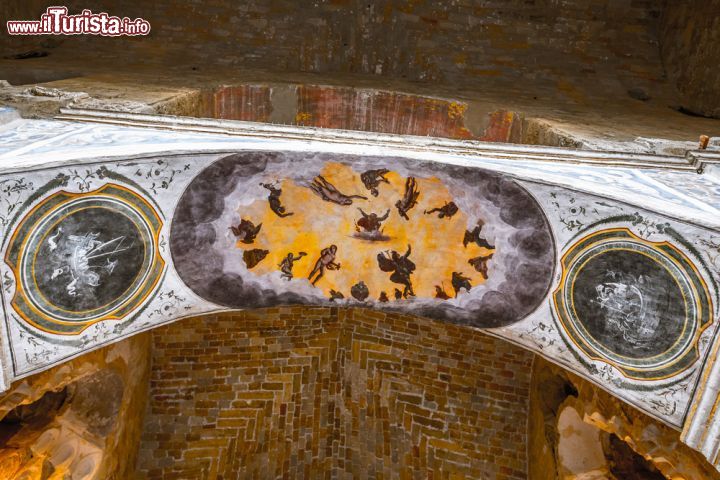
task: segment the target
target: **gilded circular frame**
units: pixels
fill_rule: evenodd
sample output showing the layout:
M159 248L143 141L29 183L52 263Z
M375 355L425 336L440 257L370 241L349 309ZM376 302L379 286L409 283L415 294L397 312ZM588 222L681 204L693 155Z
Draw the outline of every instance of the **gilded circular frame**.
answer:
M158 251L159 237L162 222L156 210L138 194L120 185L107 184L95 191L80 193L60 191L49 196L32 208L19 223L9 243L5 260L15 274L16 288L11 304L22 319L45 332L68 335L78 334L94 323L106 320L120 320L145 302L160 280L165 264Z
M712 322L711 298L706 284L692 261L679 249L668 242L651 242L640 238L626 228L613 228L592 233L582 238L569 248L562 258L562 277L553 295L554 308L563 332L569 342L590 358L611 364L629 378L644 380L657 380L673 376L692 365L698 358L697 342L701 334Z

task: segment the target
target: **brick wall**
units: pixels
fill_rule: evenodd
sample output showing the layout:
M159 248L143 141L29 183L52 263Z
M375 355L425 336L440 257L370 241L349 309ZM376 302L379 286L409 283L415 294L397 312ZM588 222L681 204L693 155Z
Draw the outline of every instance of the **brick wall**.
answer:
M526 479L526 425L528 389L532 354L473 330L405 316L362 310L290 307L188 319L153 331L154 345L151 393L138 468L140 478L156 479L317 478L454 478Z
M65 3L72 13L87 8L129 18L144 17L153 26L149 37L122 38L87 36L65 37L14 37L0 43L0 54L17 53L31 45L49 52L96 62L105 60L116 66L178 63L204 71L214 66L240 67L278 71L362 74L395 78L404 81L423 81L476 90L490 83L510 86L520 78L538 87L559 88L572 97L579 89L638 88L653 90L664 79L656 33L663 2L652 0L617 1L613 0L467 0L443 1L391 0L383 2L354 0L319 0L307 3L288 0L252 0L237 2L222 0L162 0L151 2L133 0L69 0ZM34 19L44 12L48 2L29 0L0 7L9 19Z
M669 1L662 17L660 32L662 56L670 78L682 95L682 107L695 114L720 118L720 14L720 0L690 0L686 1Z
M9 36L0 28L0 76L17 85L58 80L49 86L90 93L89 108L141 109L144 103L160 113L169 111L158 106L187 89L206 89L194 115L308 125L510 142L525 118L528 123L521 142L589 148L619 149L618 142L644 137L696 142L699 134L710 134L718 128L707 120L674 112L680 105L692 112L717 115L717 15L712 15L719 1L595 0L389 0L381 3L352 0L319 0L302 2L286 0L66 0L71 13L85 8L131 17L144 17L153 25L150 36L130 38L85 36ZM48 5L41 0L0 1L0 18L38 18ZM13 102L26 116L55 114L58 99L25 97ZM31 52L48 55L41 58L12 59L14 55ZM636 147L666 153L640 140ZM430 99L410 99L403 94L417 94Z

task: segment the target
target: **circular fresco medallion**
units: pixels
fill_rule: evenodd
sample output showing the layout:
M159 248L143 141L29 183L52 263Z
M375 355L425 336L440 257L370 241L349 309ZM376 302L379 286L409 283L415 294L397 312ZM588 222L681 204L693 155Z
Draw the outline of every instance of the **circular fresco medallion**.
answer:
M6 261L13 269L18 284L12 305L24 320L45 331L63 334L76 334L98 321L122 318L145 301L159 280L165 264L158 253L158 236L162 223L157 213L143 198L121 186L109 184L93 192L77 194L62 191L50 196L30 211L20 223L9 244Z
M567 251L562 260L563 274L559 287L554 293L555 308L564 331L571 342L591 358L611 363L629 377L639 379L660 379L673 375L691 365L698 357L696 345L701 332L712 322L710 298L706 285L695 267L685 254L667 242L649 242L641 239L624 227L596 232L580 240Z

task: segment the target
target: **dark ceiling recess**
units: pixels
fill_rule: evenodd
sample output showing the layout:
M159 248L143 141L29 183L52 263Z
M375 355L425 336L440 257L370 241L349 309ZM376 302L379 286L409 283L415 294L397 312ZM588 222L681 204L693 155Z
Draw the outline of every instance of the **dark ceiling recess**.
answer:
M19 405L5 415L0 421L0 448L2 448L10 438L26 426L42 427L52 421L65 403L68 396L67 387L57 391L49 391L33 403Z

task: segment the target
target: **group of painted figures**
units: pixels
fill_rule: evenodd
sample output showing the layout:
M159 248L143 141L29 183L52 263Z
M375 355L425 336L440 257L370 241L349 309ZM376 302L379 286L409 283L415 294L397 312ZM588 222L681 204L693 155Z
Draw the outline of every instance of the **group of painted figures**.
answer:
M390 273L390 280L403 287L394 289L393 296L397 300L415 296L411 277L417 265L409 258L413 249L409 246L403 255L394 250L377 253L378 267L384 272ZM384 241L390 238L383 235L382 225L390 216L390 208L381 216L375 213L367 213L358 207L361 218L355 222L356 238L373 241ZM351 206L356 199L368 200L367 196L342 194L331 182L318 174L308 187L323 200L342 206ZM337 261L338 247L333 244L321 250L308 278L313 286L329 271L341 269L341 264ZM404 220L410 220L409 213L417 205L420 194L415 177L408 177L405 183L404 196L394 204L399 214ZM262 223L255 225L251 220L241 219L239 225L229 227L237 240L245 244L253 244L262 227ZM379 196L381 183L390 183L385 176L390 171L386 169L374 169L361 173L360 180L373 197ZM271 211L281 218L291 216L281 201L282 189L273 184L261 183L262 188L269 190L268 201ZM483 224L481 220L473 229L465 232L463 240L464 248L472 243L489 250L494 250L494 246L481 236ZM308 255L302 251L296 254L289 252L278 265L283 279L292 280L294 263ZM437 214L438 219L451 218L459 211L458 206L452 200L441 206L422 212L427 215ZM248 269L255 267L269 254L269 250L259 249L244 250L243 258ZM460 272L452 272L451 284L456 297L462 290L471 291L471 279ZM493 257L492 253L471 258L468 262L484 279L488 279L488 261ZM370 296L369 287L361 280L351 287L351 296L361 302ZM435 297L443 300L451 298L442 286L435 285ZM330 301L345 298L343 293L330 289ZM383 303L391 300L383 290L377 299Z

